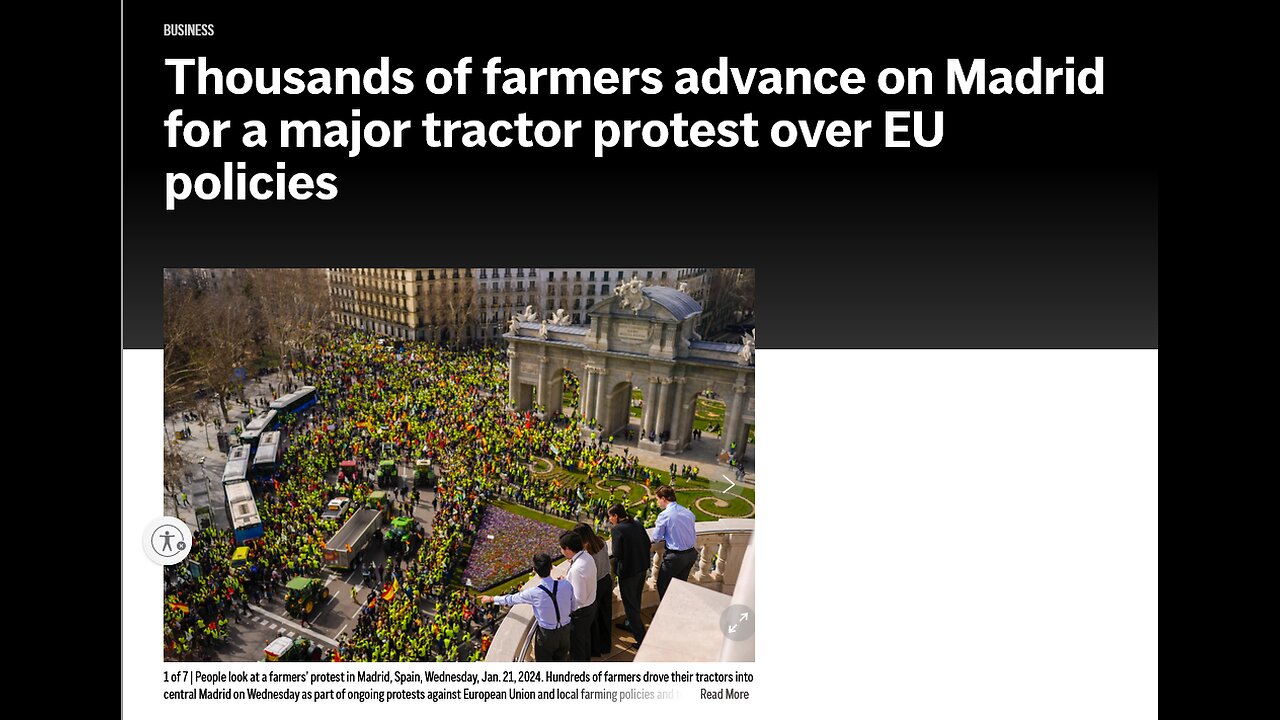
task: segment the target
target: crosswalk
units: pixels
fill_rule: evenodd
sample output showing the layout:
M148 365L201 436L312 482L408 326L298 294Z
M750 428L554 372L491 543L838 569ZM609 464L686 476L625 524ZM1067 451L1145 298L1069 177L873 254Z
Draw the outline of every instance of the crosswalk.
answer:
M262 626L272 631L282 630L285 635L293 639L300 635L336 648L338 644L336 639L321 634L311 629L306 629L286 619L255 605L250 605L250 610L244 621Z

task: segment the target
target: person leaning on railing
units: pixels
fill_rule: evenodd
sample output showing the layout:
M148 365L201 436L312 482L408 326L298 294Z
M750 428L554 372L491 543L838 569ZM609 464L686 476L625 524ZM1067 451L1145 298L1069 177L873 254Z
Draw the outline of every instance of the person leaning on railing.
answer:
M478 598L481 603L492 603L508 607L518 604L530 604L533 609L537 627L534 648L536 662L556 661L562 662L570 660L570 635L571 615L577 608L573 590L570 582L550 579L551 559L546 553L538 553L532 557L534 569L541 579L540 584L517 593L497 597L485 595Z

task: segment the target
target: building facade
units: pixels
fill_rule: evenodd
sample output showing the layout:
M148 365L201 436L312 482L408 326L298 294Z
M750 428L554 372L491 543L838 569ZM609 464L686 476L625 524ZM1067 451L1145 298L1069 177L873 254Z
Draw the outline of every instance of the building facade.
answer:
M583 323L589 308L609 297L618 283L637 277L648 285L681 288L697 300L705 291L706 268L565 268L490 267L484 268L327 268L327 276L337 324L393 337L462 344L499 342L511 317L532 307L535 314L544 318L563 308L574 324Z

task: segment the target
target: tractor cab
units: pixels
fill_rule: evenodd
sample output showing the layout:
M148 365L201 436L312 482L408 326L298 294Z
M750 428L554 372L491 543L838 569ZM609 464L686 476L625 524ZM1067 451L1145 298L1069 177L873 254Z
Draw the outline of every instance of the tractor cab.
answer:
M330 596L329 590L321 579L303 577L292 578L286 585L285 602L287 612L295 618L308 619L316 606L320 603L328 600Z

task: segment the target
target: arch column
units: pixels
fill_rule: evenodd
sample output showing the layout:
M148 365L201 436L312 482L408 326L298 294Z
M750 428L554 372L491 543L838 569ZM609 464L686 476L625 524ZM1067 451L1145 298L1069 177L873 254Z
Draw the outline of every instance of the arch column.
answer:
M730 451L730 445L737 441L741 431L741 420L747 387L745 384L735 384L734 389L734 397L724 429L723 436L724 441L722 450L726 453ZM743 445L742 441L738 443L739 451Z
M597 368L597 374L598 376L595 383L595 391L594 416L602 428L607 425L606 400L607 402L606 373L606 368Z
M670 390L672 379L668 377L664 377L660 379L661 385L660 396L657 417L657 425L655 432L660 436L667 427L668 410Z
M515 407L517 403L518 377L517 365L518 359L518 354L514 348L508 348L509 370L509 387L508 402L511 407Z
M643 400L642 430L645 435L652 431L656 424L656 416L658 404L657 400L659 379L657 375L650 375L648 379L648 385Z
M544 408L548 407L546 391L547 383L547 369L548 359L544 356L539 358L539 370L537 386L537 404L543 406Z
M578 403L578 415L585 420L589 420L591 416L592 401L593 397L592 393L595 385L595 367L588 365L584 365L584 371L585 377L581 378L581 382Z
M673 379L677 385L673 406L675 417L671 437L675 450L682 450L688 447L692 424L691 420L692 412L687 406L688 400L686 389L687 377L677 377Z
M544 403L547 412L552 414L561 412L563 408L564 376L564 370L558 367L552 372L556 374L553 374L546 384L548 388L549 395Z

